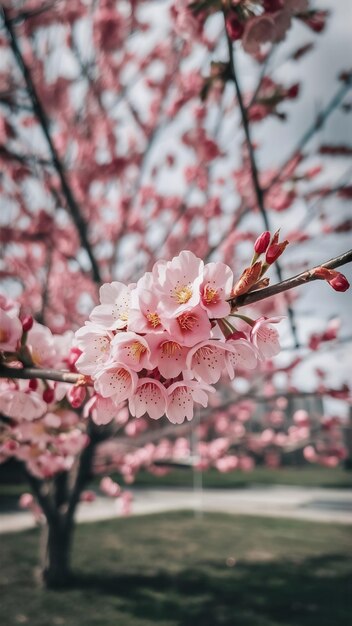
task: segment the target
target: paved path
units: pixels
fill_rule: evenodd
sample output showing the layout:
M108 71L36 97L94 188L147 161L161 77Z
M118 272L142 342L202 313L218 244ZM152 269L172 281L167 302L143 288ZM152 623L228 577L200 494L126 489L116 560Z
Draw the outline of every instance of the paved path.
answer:
M133 498L132 515L142 515L177 510L193 510L197 512L223 512L233 514L259 515L280 518L352 524L352 492L347 489L331 489L284 486L259 486L239 490L223 489L196 491L192 489L174 488L142 489L132 488ZM77 512L77 522L89 522L114 518L121 516L121 504L119 500L98 497L94 503L80 505ZM0 533L20 531L35 526L31 513L19 511L0 515Z

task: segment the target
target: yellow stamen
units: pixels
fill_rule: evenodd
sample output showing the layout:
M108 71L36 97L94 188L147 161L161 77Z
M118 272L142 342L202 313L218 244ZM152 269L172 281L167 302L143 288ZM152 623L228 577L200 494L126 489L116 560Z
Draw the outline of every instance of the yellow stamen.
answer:
M177 318L180 328L185 331L191 331L196 323L197 322L197 318L196 316L186 312Z
M131 351L134 358L139 361L140 360L142 355L146 352L146 347L142 344L140 342L136 341L131 346Z
M208 285L206 285L204 289L203 296L203 300L204 300L206 304L216 304L218 301L218 293L216 289L212 288Z
M130 378L130 375L127 370L126 370L122 368L118 368L116 371L116 375L118 378L122 378L125 382L126 381Z
M188 302L192 296L192 290L190 286L189 285L185 285L181 287L177 287L175 290L175 298L179 304L184 304Z
M155 313L148 313L146 316L147 319L153 328L155 328L160 325L161 322L158 314L154 312Z
M196 353L197 355L203 358L206 358L212 355L213 353L213 349L209 346L204 346L200 348L199 348Z
M171 341L167 341L162 344L162 352L169 357L172 357L175 353L177 351L181 349L181 347L177 342Z

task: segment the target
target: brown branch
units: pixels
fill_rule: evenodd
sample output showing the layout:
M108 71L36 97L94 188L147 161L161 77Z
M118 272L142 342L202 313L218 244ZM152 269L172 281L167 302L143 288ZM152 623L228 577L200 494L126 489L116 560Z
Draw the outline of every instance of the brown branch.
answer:
M324 267L330 269L334 269L348 263L352 262L352 249L322 264L307 270L289 279L263 289L251 292L230 300L232 306L236 308L246 306L302 285L320 279L313 274L315 267ZM20 369L8 367L4 365L0 365L0 378L19 379L33 379L50 380L75 384L79 383L90 385L90 381L82 374L50 369L42 369L31 367L25 367Z
M265 206L265 195L259 179L259 172L256 161L253 144L251 137L250 125L248 117L236 71L233 44L227 32L226 25L226 13L224 12L225 27L229 58L229 77L234 84L237 98L239 104L250 162L252 179L258 207L263 219L264 225L267 231L271 230L269 220ZM291 306L287 303L287 310L293 336L295 347L299 347L296 323L294 313ZM280 263L278 261L275 266L278 279L281 283L283 275Z
M58 514L53 501L48 490L48 488L43 480L39 479L30 473L23 464L23 470L26 478L36 499L38 503L41 507L46 518L49 523L53 523L57 522Z
M25 367L20 369L8 367L0 364L0 378L19 379L32 379L49 380L74 384L84 382L86 378L82 374L50 369L42 369L31 367Z
M242 295L230 301L233 307L237 308L249 305L299 286L320 279L312 273L316 267L324 267L330 269L334 269L348 263L352 262L352 249L334 258L313 268L307 270L295 276L271 286Z
M339 106L344 98L352 87L352 76L350 76L336 92L323 110L318 115L311 125L306 131L298 142L292 153L281 166L278 173L272 178L268 186L264 189L264 193L267 193L275 183L279 182L282 174L296 155L300 154L306 144L310 141L317 131L321 129L329 117Z
M80 208L74 196L67 179L65 170L51 136L49 128L49 123L32 78L30 70L25 61L19 46L12 21L8 15L7 11L3 6L2 11L3 21L8 34L12 51L23 76L34 113L38 120L49 147L53 165L59 177L63 194L66 200L68 208L79 235L82 247L85 249L90 260L94 280L99 284L102 282L99 267L89 240L87 223L81 213Z

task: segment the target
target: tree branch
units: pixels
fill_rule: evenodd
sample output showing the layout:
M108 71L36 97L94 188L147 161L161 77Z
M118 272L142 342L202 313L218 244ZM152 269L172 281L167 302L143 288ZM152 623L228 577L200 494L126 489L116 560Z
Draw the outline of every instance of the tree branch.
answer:
M87 224L81 213L80 209L67 180L65 170L51 137L48 120L44 109L42 105L32 78L30 70L25 61L18 44L13 24L7 13L6 9L3 6L2 11L3 21L9 36L11 48L24 79L31 102L34 114L36 115L48 144L51 155L53 165L59 177L63 194L65 198L74 223L78 232L82 246L86 251L90 260L94 281L99 284L102 282L99 267L92 248L88 238L88 229Z
M228 46L229 60L229 76L235 86L236 94L240 109L250 162L252 178L254 188L258 207L263 219L266 230L271 230L267 213L265 207L265 196L259 180L259 173L256 161L248 117L237 75L235 65L233 44L227 32L226 25L226 15L224 14L226 37ZM287 310L293 336L295 347L299 347L296 323L293 310L287 302ZM275 266L278 278L281 283L283 275L280 263L277 261Z
M329 117L340 104L348 92L352 87L352 74L336 92L324 109L317 117L306 131L298 142L290 157L282 164L277 174L273 178L265 189L264 193L268 192L274 184L280 180L281 174L286 168L295 156L301 152L305 146L315 134L319 130L321 129Z
M27 367L19 369L0 365L0 378L21 379L31 379L50 380L60 382L75 384L84 381L85 379L84 375L78 373L74 373L51 369L42 369L31 367Z
M23 464L23 470L25 474L27 480L38 503L41 507L44 513L46 518L49 523L53 523L57 522L58 515L51 497L50 497L49 493L45 493L45 483L41 480L32 475L26 468Z
M326 262L305 271L291 278L268 287L242 295L229 301L233 307L238 308L246 306L302 285L320 279L312 273L318 267L324 267L330 269L334 269L348 263L352 262L352 249ZM51 369L42 369L31 367L25 367L21 369L0 365L0 378L19 379L31 379L35 378L43 380L51 380L55 381L75 384L79 383L88 385L91 384L88 378L81 374Z
M348 263L352 262L352 249L334 258L313 268L307 270L295 276L271 286L245 294L229 301L236 308L246 306L294 288L312 281L319 280L319 278L313 274L313 270L317 267L324 267L330 269L334 269Z

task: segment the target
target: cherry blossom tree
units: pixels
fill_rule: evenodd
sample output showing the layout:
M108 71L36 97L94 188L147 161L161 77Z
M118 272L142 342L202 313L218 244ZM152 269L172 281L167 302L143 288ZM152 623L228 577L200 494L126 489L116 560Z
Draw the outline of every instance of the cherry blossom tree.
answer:
M347 456L339 419L296 410L291 421L288 408L292 398L318 395L350 401L349 385L329 386L323 369L315 372L315 387L302 392L294 381L294 372L312 353L304 351L295 309L296 287L324 280L336 293L348 290L348 279L336 269L352 260L352 251L344 252L344 234L351 231L351 219L330 214L329 203L350 200L351 186L339 172L335 183L325 173L350 157L350 146L326 143L312 150L311 141L334 114L350 109L347 97L352 84L351 74L343 68L319 113L309 122L288 157L275 166L262 166L257 129L273 123L278 136L302 85L281 79L280 64L295 69L313 50L329 18L328 12L312 8L307 0L170 1L5 1L2 10L0 85L0 192L3 209L1 240L3 259L0 270L5 292L0 301L1 459L17 458L22 464L33 493L22 497L21 506L31 508L47 533L47 552L42 574L47 586L62 586L70 580L70 549L77 503L95 498L86 488L93 475L119 471L128 484L142 467L158 475L191 456L199 469L211 467L226 471L250 469L257 457L276 467L284 450L304 449L305 459L333 467ZM332 259L319 248L319 263L306 259L305 243L313 250L318 239L331 234L341 237L340 254ZM308 346L313 351L338 342L339 321L333 320L309 335ZM121 498L123 512L130 508L130 494L105 475L100 487L107 496ZM291 344L286 364L275 358L281 352L279 330L285 317ZM198 449L191 449L188 435L193 424L194 406L198 406ZM309 39L290 50L290 34L298 26ZM241 67L249 63L251 82L243 89ZM295 258L283 265L288 244ZM279 49L285 50L277 68L274 61ZM246 390L235 387L238 380L246 383ZM274 230L282 223L285 236Z

